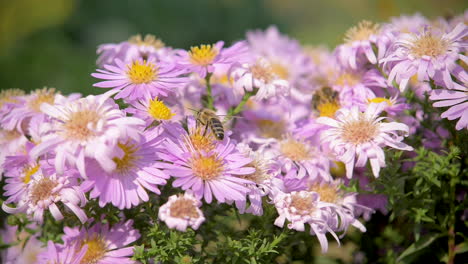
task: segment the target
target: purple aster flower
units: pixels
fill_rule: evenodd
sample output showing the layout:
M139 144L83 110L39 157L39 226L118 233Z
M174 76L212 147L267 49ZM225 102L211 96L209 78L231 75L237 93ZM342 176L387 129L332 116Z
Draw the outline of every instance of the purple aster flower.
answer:
M172 229L176 229L180 231L185 232L188 226L195 230L206 220L202 212L199 208L202 204L200 200L196 199L192 194L186 192L182 195L173 195L169 197L168 201L160 207L158 214L159 219L165 222L168 227Z
M179 53L180 57L178 64L188 71L197 73L201 78L205 78L208 73L213 73L217 67L225 65L230 65L234 63L241 63L245 61L248 56L248 47L245 41L236 42L231 47L223 48L224 44L224 41L220 41L212 45L203 45L191 47L190 51L181 50Z
M146 98L152 98L158 96L167 96L177 88L182 88L189 80L185 77L180 76L186 72L172 64L157 62L153 56L145 60L139 59L126 63L119 59L116 59L115 66L107 64L103 66L105 70L97 69L97 73L91 74L93 77L106 80L95 84L92 86L103 88L111 88L111 91L117 91L116 99L123 98L127 101L131 101Z
M378 58L382 58L390 42L390 38L385 33L381 31L380 25L367 21L361 21L357 26L353 27L346 32L344 41L347 43L341 45L336 48L336 54L342 65L348 66L355 70L360 66L368 62L372 64L377 64ZM375 54L372 45L376 45L378 49L378 54Z
M81 264L84 257L88 249L88 245L81 246L77 242L69 246L65 246L60 244L56 244L51 241L48 241L46 250L37 255L37 264Z
M148 34L143 37L139 34L134 36L133 36L127 41L115 44L113 43L100 45L97 50L99 57L97 61L97 65L101 67L106 64L112 65L115 61L115 59L119 59L125 62L131 62L138 59L145 59L150 57L154 57L160 55L165 52L166 48L164 43L153 35Z
M3 164L7 156L15 155L24 148L28 141L27 137L16 130L3 130L0 126L0 150L1 148L0 155L0 180L2 177L4 168Z
M275 73L270 63L265 59L261 58L253 64L246 64L237 66L232 69L230 75L234 81L233 87L237 96L242 97L245 93L245 91L249 92L253 92L254 89L258 89L254 98L258 100L267 99L279 96L289 96L290 87L289 82L283 79Z
M389 30L393 35L397 36L401 34L412 33L417 33L426 26L427 26L431 23L427 19L419 13L411 15L404 15L397 17L392 17L389 24L385 24L383 27L383 30Z
M321 137L322 143L327 143L338 159L346 164L346 173L348 178L352 177L354 166L359 167L364 167L369 158L374 176L378 178L380 168L385 166L385 158L382 146L389 146L396 149L411 151L413 148L402 142L403 136L399 135L397 131L402 131L407 135L409 130L408 126L402 123L392 122L381 122L385 118L378 116L386 105L384 104L370 104L364 113L356 107L349 109L340 109L336 115L336 119L332 119L327 117L320 117L316 121L329 126L329 129L322 132Z
M323 253L327 252L328 248L328 242L326 236L327 232L331 233L339 244L339 240L335 233L329 226L331 219L330 212L326 208L329 204L323 203L319 200L319 194L315 192L301 191L298 192L294 191L290 193L279 193L274 198L274 203L279 215L274 224L279 227L283 227L286 220L290 222L286 227L299 231L305 231L305 225L310 225L310 233L318 237ZM325 211L321 209L325 207Z
M101 166L107 171L111 171L115 169L116 164L112 161L111 153L120 137L130 137L136 140L140 139L140 127L144 125L144 121L133 117L127 117L109 97L112 93L108 93L97 96L91 95L71 102L53 105L45 104L41 105L41 110L53 119L54 125L53 132L43 137L42 142L31 150L31 155L34 159L46 153L51 152L56 154L55 165L58 174L63 174L67 162L71 165L76 165L81 175L86 179L85 166L85 157L97 160Z
M460 59L466 63L468 59L460 53L468 46L467 42L463 40L468 34L468 27L463 24L459 24L449 33L442 34L437 32L432 28L426 28L421 32L417 34L403 34L394 42L395 49L389 53L381 61L386 69L390 72L388 80L389 84L394 80L398 83L401 91L405 90L410 78L416 75L419 81L428 81L431 79L444 84L446 88L450 89L454 88L455 83L451 76L453 76L463 83L468 83L468 76L465 70L455 62Z
M63 219L63 215L58 207L58 203L61 202L73 212L79 219L82 223L86 223L87 217L83 209L79 208L85 205L86 199L83 192L76 185L76 179L77 175L72 171L68 171L67 175L59 177L54 173L54 174L48 176L44 174L42 170L38 170L32 177L27 187L27 192L17 204L16 208L9 207L6 202L2 204L2 209L6 212L12 214L21 213L25 213L33 218L33 220L42 224L44 211L49 210L53 217L58 221ZM8 193L10 189L6 189Z
M456 125L456 130L468 129L468 88L464 87L460 85L456 85L453 90L449 90L441 89L433 90L431 94L430 99L436 101L433 105L435 107L450 107L447 111L443 112L441 116L442 118L446 118L450 120L454 120L460 118Z
M146 127L150 126L153 122L157 121L158 122L170 120L174 120L174 117L176 114L167 104L165 100L164 100L157 97L153 98L147 98L141 99L137 101L132 102L132 104L129 108L125 109L126 112L133 114L133 116L140 118L146 122Z
M84 180L81 186L82 190L86 192L90 190L90 198L99 198L99 206L104 207L106 203L111 203L120 209L129 208L138 205L142 201L148 201L149 197L146 190L159 194L160 192L156 185L164 185L169 177L162 171L158 169L158 158L155 154L156 147L160 144L160 138L154 134L149 132L145 132L143 141L138 142L131 139L123 140L121 139L112 152L111 158L116 165L115 169L111 172L107 172L102 169L97 162L90 161L87 167L87 172L88 178Z
M3 119L4 115L5 115L10 112L10 110L14 108L14 105L20 101L18 99L22 98L25 94L25 93L22 89L12 89L0 90L0 127L4 127Z
M127 246L140 238L140 233L132 227L133 223L133 220L127 220L129 221L117 223L110 228L109 224L105 224L97 223L87 229L83 227L64 228L64 234L62 238L64 242L64 247L68 247L77 248L75 255L72 259L75 259L81 256L83 248L87 247L86 251L80 263L89 263L102 264L113 263L134 264L138 262L131 260L132 254L133 256L134 246ZM70 252L72 250L64 249ZM77 244L82 247L77 247Z
M254 169L250 167L244 167L252 160L245 157L235 149L235 144L232 143L227 132L223 141L215 140L211 133L203 133L204 130L199 128L194 130L189 127L190 133L182 133L176 141L169 139L164 143L165 151L159 154L164 161L174 163L165 165L168 174L177 178L173 183L173 187L180 187L184 190L191 189L194 196L198 199L204 198L207 203L212 203L213 196L221 203L227 200L245 200L246 193L250 191L244 184L254 184L251 181L240 178L241 175L246 175L254 172Z
M42 243L38 238L38 234L31 234L24 230L19 233L17 232L18 228L17 226L11 226L5 223L4 230L0 230L0 236L2 239L2 244L10 244L10 247L7 248L0 251L0 258L4 264L15 264L19 263L24 264L35 264L38 259L38 256L43 249ZM37 227L33 224L28 224L27 228L33 229Z

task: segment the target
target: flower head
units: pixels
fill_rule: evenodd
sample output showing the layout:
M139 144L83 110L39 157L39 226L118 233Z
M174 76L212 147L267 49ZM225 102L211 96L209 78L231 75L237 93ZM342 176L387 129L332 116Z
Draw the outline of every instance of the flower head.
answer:
M173 195L169 197L168 202L161 206L158 213L158 216L160 220L164 221L169 228L174 228L180 231L186 231L187 227L191 227L196 230L205 220L202 211L198 208L201 206L201 202L192 195L188 193L181 195Z

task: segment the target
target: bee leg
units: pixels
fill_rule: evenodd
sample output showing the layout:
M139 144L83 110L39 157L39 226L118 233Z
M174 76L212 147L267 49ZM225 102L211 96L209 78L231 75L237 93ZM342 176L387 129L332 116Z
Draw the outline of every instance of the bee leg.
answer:
M205 126L204 132L203 133L203 137L205 137L208 129L208 126L209 122L207 122Z

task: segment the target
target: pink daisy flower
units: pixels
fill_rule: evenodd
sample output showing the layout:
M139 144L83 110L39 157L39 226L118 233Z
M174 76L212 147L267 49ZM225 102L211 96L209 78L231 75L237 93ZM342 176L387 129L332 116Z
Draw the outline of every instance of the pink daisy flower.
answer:
M349 109L340 109L337 113L335 119L324 117L317 118L317 122L329 126L329 128L321 133L321 140L329 145L335 156L346 165L346 174L348 178L352 177L354 166L359 167L364 167L368 159L371 165L374 176L378 178L379 172L381 167L385 167L385 156L382 147L389 146L396 149L410 151L414 149L402 142L403 136L399 135L398 131L402 131L406 136L409 131L409 127L403 123L391 122L382 122L385 118L379 116L386 104L370 104L364 113L356 107Z
M197 199L192 195L186 192L184 195L173 195L169 197L168 201L160 207L158 214L159 220L164 221L169 228L185 232L188 226L195 230L206 220L201 210L199 209L202 204L200 200Z
M235 149L235 146L226 134L223 141L219 141L214 138L211 133L203 133L202 129L191 130L190 134L181 134L176 142L169 139L164 143L165 151L160 153L160 156L164 161L174 163L164 165L168 174L177 178L173 183L173 187L180 187L184 190L191 189L193 195L198 199L204 198L207 203L211 203L214 196L218 202L245 200L246 193L249 192L249 188L245 187L245 184L254 184L251 181L240 178L240 176L253 173L254 169L250 167L244 167L252 160L245 157Z
M234 82L233 87L237 96L242 97L246 92L252 92L256 89L258 89L254 98L258 100L267 99L279 96L289 96L290 86L288 81L283 79L273 70L272 66L268 60L262 58L251 64L244 64L233 68L230 73L231 78L233 78Z
M305 225L310 225L310 234L317 236L324 254L328 249L328 242L326 236L327 231L340 243L336 233L329 227L335 225L329 211L324 209L330 205L320 202L318 194L314 192L302 191L298 192L294 191L290 193L278 193L274 198L274 203L279 215L276 219L274 224L279 227L283 227L287 219L290 223L286 227L299 231L305 231Z
M2 204L2 209L9 214L24 213L32 217L33 220L42 224L44 211L49 210L53 217L58 221L63 219L64 217L59 208L57 203L61 202L71 210L79 219L82 223L86 223L87 217L83 209L81 209L86 203L86 199L83 192L76 186L76 175L71 174L58 177L55 173L49 176L43 175L45 174L40 170L34 174L27 187L27 192L17 204L16 208L9 207L6 202Z
M38 240L38 234L31 234L24 230L18 233L18 226L11 226L5 223L4 230L0 230L0 236L2 239L2 244L10 245L10 247L5 248L0 251L0 258L3 264L33 264L37 263L39 258L39 254L44 250L42 242ZM33 224L28 224L26 228L33 229L37 228L37 226Z
M143 38L140 34L133 36L126 41L115 44L114 43L104 44L100 45L97 50L99 57L97 61L97 65L101 67L106 64L112 65L115 61L115 59L119 59L125 62L131 62L138 59L145 59L151 57L156 57L165 51L165 44L161 40L150 34L146 34Z
M154 98L146 98L134 101L130 107L125 109L126 112L133 114L133 116L140 118L146 122L146 127L150 126L154 122L162 122L172 120L176 114L174 110L169 107L166 100L156 97Z
M161 193L156 185L164 185L169 176L158 169L158 158L155 154L155 150L160 143L160 139L151 133L145 132L143 141L138 142L130 139L124 140L120 140L112 152L112 159L116 166L114 170L110 172L104 171L97 163L91 161L87 167L87 173L88 177L81 185L82 190L86 192L90 190L90 198L99 198L99 206L104 207L106 203L111 203L120 209L130 208L139 204L143 201L148 201L149 197L146 190L159 194Z
M428 81L432 79L439 83L443 83L448 89L453 89L455 83L451 76L453 76L463 83L468 83L468 74L461 66L457 64L457 60L461 60L468 64L467 56L460 54L468 45L464 39L468 34L468 27L463 24L459 24L449 33L442 34L430 28L426 28L421 32L417 34L402 34L400 38L394 43L395 49L389 53L381 61L389 71L388 84L394 80L399 84L400 91L404 91L411 77L417 76L418 81Z
M441 89L433 90L429 99L436 101L433 105L435 107L450 107L447 111L443 112L441 116L442 118L446 118L450 120L454 120L460 118L456 125L456 130L468 129L468 88L464 87L460 85L456 85L453 90L447 90Z
M180 76L186 72L173 65L156 61L155 57L151 57L146 60L139 59L126 63L119 59L115 61L116 65L104 65L105 70L97 69L97 73L91 74L93 77L106 80L95 84L92 86L103 88L111 88L111 91L117 91L115 99L123 98L128 101L146 98L152 98L158 96L166 96L177 88L182 88L189 80L185 77Z
M37 260L36 264L81 264L84 257L88 249L88 245L79 246L81 244L77 242L72 245L66 246L60 244L56 244L51 241L48 241L46 250L37 255Z
M132 228L133 220L127 220L129 221L117 223L111 227L107 224L96 223L88 229L76 227L71 228L66 226L64 229L65 234L61 237L64 242L64 247L68 247L77 248L75 255L72 259L76 259L81 256L83 248L87 247L86 252L82 258L80 263L88 263L101 264L114 263L133 264L138 263L130 259L133 254L134 246L127 246L140 238L140 234L138 230ZM77 244L82 247L77 247Z
M86 179L85 164L85 157L97 160L100 165L107 171L111 171L115 169L116 164L111 160L111 153L120 137L130 137L136 140L140 139L140 128L144 125L144 121L133 117L127 117L109 97L112 93L107 93L97 96L92 95L67 103L54 105L44 104L41 106L41 110L53 119L54 127L52 132L42 138L42 142L31 150L31 156L35 159L42 155L51 152L56 154L55 165L58 175L63 173L67 162L71 165L76 165L81 175Z
M346 43L341 45L336 48L337 57L343 65L348 66L355 70L360 66L368 62L372 64L376 64L379 58L383 57L391 39L382 32L379 24L376 24L369 21L361 21L358 25L351 28L346 32L344 39ZM376 45L378 49L378 54L375 54L371 46Z
M18 103L20 98L22 98L25 94L24 90L14 88L13 89L9 89L3 90L0 91L0 127L1 127L5 126L2 120L5 115L9 113L11 109L13 109L16 104L17 103Z
M226 65L230 65L234 63L241 63L245 61L248 56L248 47L245 41L236 42L231 47L223 48L224 44L224 41L220 41L212 45L203 45L191 47L190 51L181 50L179 54L181 58L177 61L179 65L188 71L197 73L201 78L205 78L208 73L213 73L217 67L223 67Z

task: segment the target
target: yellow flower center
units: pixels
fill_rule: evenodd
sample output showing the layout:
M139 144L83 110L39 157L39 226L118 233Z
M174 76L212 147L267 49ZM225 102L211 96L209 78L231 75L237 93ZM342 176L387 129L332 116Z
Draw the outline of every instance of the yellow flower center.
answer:
M367 120L362 114L358 120L346 123L342 127L342 138L347 142L357 145L367 142L371 141L379 132L379 125L373 121Z
M196 46L197 47L191 47L189 54L190 58L190 62L196 65L203 66L207 66L214 62L214 60L218 54L219 51L213 46L215 45L201 45L200 47Z
M272 63L271 66L271 68L274 74L276 74L280 79L287 80L289 77L289 72L287 68L283 65L279 63Z
M138 149L137 144L131 144L130 142L124 143L118 142L118 146L124 153L124 154L121 158L115 157L112 159L116 164L116 172L120 173L122 174L127 172L131 169L134 168L136 161L140 159L141 158L134 153L138 151Z
M306 142L299 141L292 138L288 138L280 142L280 150L283 154L286 157L294 161L302 161L307 160L311 158L311 153L309 147L304 143Z
M285 123L282 121L275 121L267 119L261 119L256 121L257 129L259 130L259 134L263 137L266 138L270 138L281 139L281 138L284 133L286 129L285 127Z
M130 79L133 84L136 84L149 83L157 79L158 77L158 68L152 63L148 62L145 60L142 62L137 60L133 62L131 66L128 66L127 75Z
M322 117L334 117L335 113L340 109L340 105L336 102L325 102L327 103L323 103L317 106L317 109Z
M92 264L99 263L99 259L100 260L104 257L107 250L107 248L104 240L98 235L94 235L92 238L88 238L83 241L82 242L82 247L87 244L87 250L83 258L80 263Z
M160 49L164 47L165 46L164 42L157 38L153 35L149 34L146 34L144 38L139 34L136 35L131 37L128 41L128 42L141 46L151 46L155 48L156 49Z
M40 112L40 107L42 103L53 104L55 100L55 96L56 92L54 88L42 88L44 89L39 89L32 93L35 97L30 101L28 102L28 106L33 110L36 112Z
M206 153L211 151L214 150L215 146L216 139L214 137L213 133L204 133L204 131L201 127L197 127L189 136L190 144L193 146L196 151L201 151Z
M357 74L346 72L342 74L335 80L335 84L339 86L353 86L357 84L361 81L361 76Z
M204 180L211 180L215 179L220 176L223 170L224 170L222 161L215 155L205 156L198 154L194 154L190 161L191 167L195 175L196 176Z
M266 83L270 83L275 77L275 75L273 72L272 68L266 65L263 65L259 63L257 63L250 67L250 69L254 78L262 81Z
M192 200L181 197L171 204L170 209L170 214L172 217L185 219L186 218L198 218L199 214L196 209L198 209L197 208Z
M155 119L158 120L168 120L172 118L172 117L176 114L171 112L170 108L169 108L165 105L163 101L159 100L157 97L149 101L148 113Z
M315 184L311 186L310 185L309 191L317 192L319 194L320 198L321 201L331 203L336 203L340 195L338 194L335 186L325 183L321 184Z
M99 116L97 112L92 110L84 110L82 111L74 112L70 115L68 120L62 125L65 131L65 135L68 139L75 140L83 141L95 136L95 132L90 129L90 127L94 127L99 120Z
M334 162L330 169L330 173L335 177L344 177L346 174L345 164L343 162L335 161Z
M371 103L380 103L384 102L388 104L390 106L394 105L392 104L394 103L390 100L386 98L380 97L375 97L377 98L368 99L368 102Z
M30 198L33 204L37 204L40 201L47 199L51 197L53 188L57 186L57 182L51 179L47 178L43 178L33 185L32 190L30 196Z
M347 43L351 43L357 41L362 41L369 40L370 36L373 35L378 34L379 30L380 30L380 26L369 21L363 20L365 21L360 21L358 25L351 28L345 33L344 41Z
M32 174L33 175L39 170L40 166L41 165L37 164L34 166L26 166L24 169L23 173L24 173L23 181L26 185L27 184L30 182L31 178Z
M410 53L417 58L420 58L424 56L428 56L434 58L443 54L447 51L449 43L439 37L433 35L429 33L419 37L413 42L410 48Z
M0 91L0 108L6 103L14 103L18 102L14 97L18 96L22 96L25 94L23 90L14 88L13 89L9 89Z
M310 194L305 196L298 193L294 193L296 194L291 195L291 202L290 206L296 208L299 212L296 213L298 214L308 214L312 212L315 209L314 202L311 195Z

